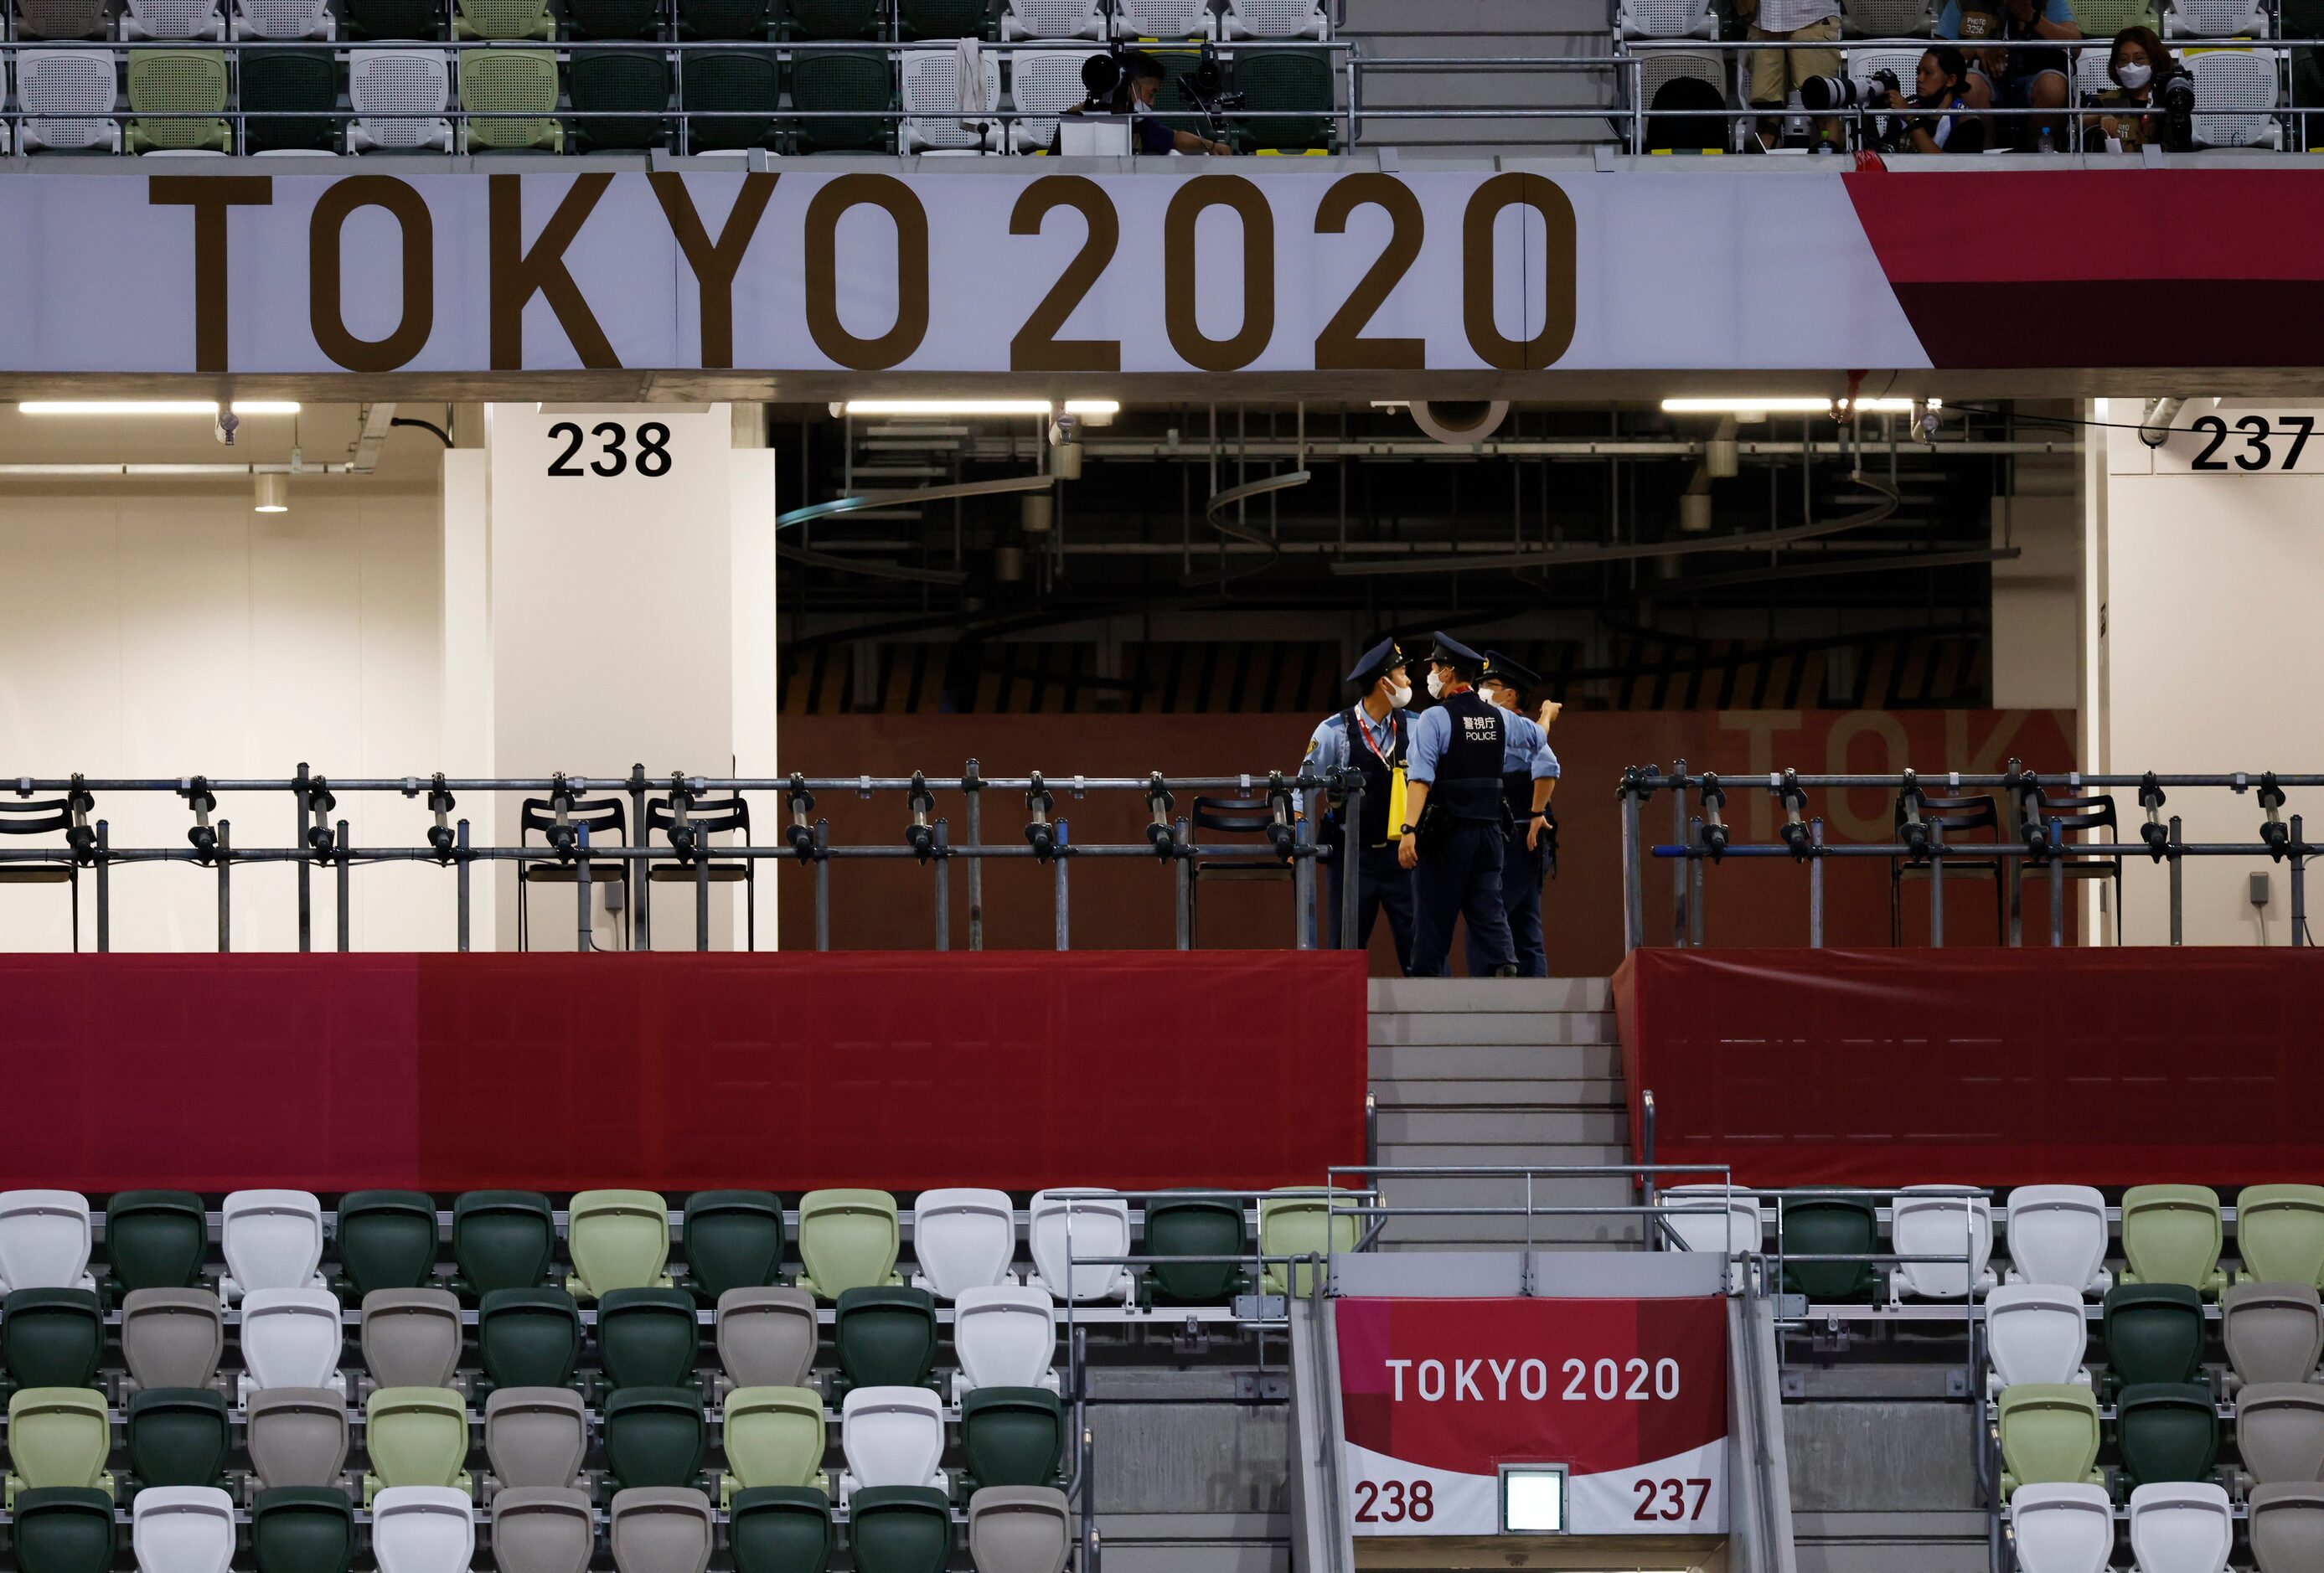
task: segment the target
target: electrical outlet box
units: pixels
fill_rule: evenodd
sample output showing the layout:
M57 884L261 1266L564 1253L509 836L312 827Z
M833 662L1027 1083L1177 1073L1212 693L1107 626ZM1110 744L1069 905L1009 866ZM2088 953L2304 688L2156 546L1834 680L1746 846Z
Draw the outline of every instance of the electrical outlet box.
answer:
M2264 908L2268 906L2271 898L2271 876L2265 872L2255 872L2249 875L2248 901L2255 908Z

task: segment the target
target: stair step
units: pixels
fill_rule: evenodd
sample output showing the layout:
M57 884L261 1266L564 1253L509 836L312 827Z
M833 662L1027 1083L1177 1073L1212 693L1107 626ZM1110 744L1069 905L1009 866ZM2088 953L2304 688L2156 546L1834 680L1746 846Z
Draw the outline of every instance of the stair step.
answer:
M1531 1045L1484 1044L1386 1044L1375 1040L1369 1053L1370 1073L1375 1081L1615 1080L1621 1076L1620 1050L1611 1044Z

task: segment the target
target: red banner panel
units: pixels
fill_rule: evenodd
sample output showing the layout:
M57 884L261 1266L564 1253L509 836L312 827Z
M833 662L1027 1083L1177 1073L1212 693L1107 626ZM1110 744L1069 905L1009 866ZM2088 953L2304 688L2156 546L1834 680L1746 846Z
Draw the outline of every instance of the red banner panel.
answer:
M2072 1182L2106 1186L2165 1182L2241 1183L2324 1174L2324 1060L2314 1053L2314 1003L2324 963L2314 950L2040 948L1963 951L1637 951L1621 967L1614 989L1636 1140L1642 1090L1655 1094L1658 1162L1729 1164L1745 1185Z
M383 1184L445 1192L480 1188L873 1186L902 1191L968 1182L1024 1191L1055 1184L1264 1186L1320 1182L1328 1165L1362 1161L1366 1046L1361 957L1331 952L1081 952L1058 954L853 954L0 956L0 1082L9 1097L0 1184L76 1189L294 1187L326 1192Z

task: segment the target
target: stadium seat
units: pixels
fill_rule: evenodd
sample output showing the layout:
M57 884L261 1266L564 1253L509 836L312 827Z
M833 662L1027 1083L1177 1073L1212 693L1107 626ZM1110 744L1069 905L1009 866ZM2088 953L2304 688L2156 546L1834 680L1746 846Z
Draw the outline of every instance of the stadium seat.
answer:
M561 123L548 117L558 108L558 58L552 50L461 51L457 55L464 145L468 151L557 152L563 148ZM474 118L478 115L521 115L539 118Z
M466 1192L456 1199L453 1211L452 1248L459 1280L471 1292L480 1296L495 1290L541 1287L549 1283L557 1243L552 1211L547 1197L532 1191L485 1191Z
M880 0L785 0L783 24L784 37L814 41L840 41L877 37L881 28Z
M227 1271L220 1281L220 1298L228 1304L253 1291L323 1288L326 1283L318 1270L324 1247L322 1211L318 1200L309 1192L282 1190L236 1191L224 1198L219 1239Z
M386 1387L448 1386L459 1364L463 1338L458 1301L449 1291L435 1289L382 1290L365 1294L361 1308L360 1341L365 1365L374 1383Z
M2100 1442L2099 1408L2095 1394L2088 1388L2076 1384L2033 1384L2006 1387L1998 1399L1998 1430L2005 1470L2002 1489L2006 1499L2023 1484L2105 1483L2095 1468Z
M131 1541L139 1573L227 1573L236 1544L234 1501L224 1490L203 1486L155 1486L141 1491L132 1504Z
M1117 39L1142 39L1150 41L1216 40L1218 23L1206 0L1117 0L1113 9L1113 30Z
M241 1384L242 1394L270 1387L317 1388L339 1385L337 1369L345 1338L337 1297L322 1289L254 1290L244 1297L238 1342L247 1373Z
M899 151L904 154L974 154L1001 151L1000 60L996 54L982 54L980 62L982 88L964 112L960 89L959 56L951 49L905 51L899 60L901 121Z
M222 115L227 106L229 91L226 59L222 51L171 49L132 51L126 69L128 106L135 115ZM132 154L158 151L225 152L232 146L229 128L224 119L137 118L128 123L127 147Z
M1850 37L1880 39L1926 36L1932 29L1935 9L1925 0L1842 0L1841 10L1844 34ZM1951 844L1953 826L1949 821L1945 828L1946 842Z
M799 119L791 137L795 152L889 151L892 124L886 116L897 107L897 95L889 58L882 51L865 50L801 52L791 57L790 92L793 109L817 117Z
M2087 40L2110 40L2125 27L2143 25L2160 33L2163 29L2155 0L2080 0L2074 6L2075 20ZM2093 51L2102 56L2109 51Z
M614 1289L669 1288L671 1281L666 1273L669 1242L667 1203L657 1192L631 1190L598 1190L576 1193L568 1206L567 1247L575 1270L567 1279L567 1290L579 1299L599 1298Z
M374 1190L348 1192L338 1203L335 1232L337 1260L353 1299L358 1302L375 1290L408 1290L431 1286L438 1246L437 1210L432 1198L420 1191ZM246 108L251 89L251 68L255 61L287 60L328 67L330 57L319 51L261 52L244 59L243 92ZM331 80L327 69L321 80Z
M1332 151L1336 144L1333 75L1329 56L1322 51L1272 50L1243 55L1235 67L1235 87L1244 95L1246 110L1258 117L1237 121L1232 140L1246 150L1267 152Z
M957 1302L953 1339L960 1368L954 1384L954 1395L984 1387L1056 1387L1057 1379L1053 1369L1057 1338L1055 1303L1046 1290L1005 1285L965 1291Z
M1354 1252L1360 1239L1361 1220L1352 1210L1360 1199L1351 1192L1295 1187L1278 1189L1259 1200L1259 1248L1265 1258L1316 1256ZM1304 1262L1292 1265L1286 1280L1285 1261L1269 1260L1263 1272L1263 1291L1268 1294L1292 1293L1304 1298L1312 1293L1315 1267Z
M500 41L553 41L556 35L555 23L549 13L549 0L456 0L453 23L454 39Z
M917 1267L911 1283L947 1301L957 1299L964 1291L1015 1282L1009 1270L1014 1257L1016 1239L1013 1210L1006 1192L987 1189L958 1188L926 1191L918 1196L913 1213L913 1248Z
M777 1283L787 1239L780 1199L770 1192L752 1191L710 1191L692 1193L685 1203L682 1237L687 1286L704 1302L715 1304L730 1289L766 1287Z
M2324 1310L2316 1289L2304 1284L2239 1283L2221 1296L2221 1336L2235 1376L2245 1384L2308 1381L2313 1376L2324 1357Z
M950 40L989 37L992 29L989 0L899 0L899 19L901 36L907 40Z
M2249 1537L2259 1573L2309 1573L2324 1565L2324 1484L2279 1484L2255 1487L2249 1494ZM36 1573L27 1562L27 1573Z
M25 1490L15 1495L11 1505L14 1558L20 1573L111 1573L116 1543L115 1507L110 1495L97 1489L49 1488Z
M842 1482L843 1501L862 1486L909 1486L943 1487L945 1478L939 1467L945 1441L944 1412L936 1395L923 1387L863 1387L850 1391L842 1403L841 1442L846 1467Z
M850 1189L812 1191L802 1197L799 1207L798 1245L803 1268L796 1283L822 1300L835 1301L846 1289L902 1283L894 1272L899 1240L899 1215L895 1197L884 1191Z
M586 1573L595 1550L595 1513L586 1493L572 1487L512 1487L500 1490L492 1497L491 1547L497 1573Z
M2071 1482L2022 1486L2011 1499L2008 1510L2018 1569L2023 1573L2107 1573L2116 1538L2112 1503L2104 1486Z
M2223 49L2185 50L2181 60L2194 78L2196 102L2191 128L2193 143L2200 149L2234 147L2279 147L2283 128L2272 114L2277 101L2282 52L2271 49Z
M599 1302L596 1340L607 1383L613 1386L691 1386L701 1342L696 1308L690 1294L674 1288L626 1288L609 1291Z
M1241 1264L1250 1256L1244 1210L1238 1201L1214 1197L1149 1200L1145 1210L1145 1254L1157 1257L1212 1257L1212 1261L1155 1262L1148 1270L1147 1283L1157 1302L1177 1304L1222 1302L1249 1285Z
M1131 1253L1129 1203L1111 1191L1093 1188L1061 1188L1042 1191L1032 1196L1028 1208L1028 1242L1035 1270L1028 1283L1046 1289L1055 1299L1078 1302L1120 1298L1127 1303L1135 1297L1135 1280L1130 1267L1089 1258L1125 1258Z
M1992 1207L1986 1196L1960 1196L1959 1186L1905 1186L1892 1198L1890 1236L1895 1254L1903 1257L1952 1258L1900 1262L1891 1283L1892 1300L1898 1302L1905 1295L1935 1300L1961 1300L1991 1289L1996 1280L1988 1266L1993 1246Z
M691 152L730 152L766 146L773 132L773 114L780 101L779 71L773 55L748 51L724 51L683 54L681 73L683 103L688 114L684 131ZM709 118L696 118L708 111Z
M1065 1425L1060 1395L1042 1387L981 1387L964 1395L960 1401L961 1437L967 1474L981 1485L1037 1486L1056 1485L1062 1470Z
M72 1191L45 1190L19 1190L0 1193L0 1292L42 1289L95 1288L88 1271L92 1242L91 1212L86 1199ZM19 56L20 100L28 114L36 110L23 95L23 61L43 51ZM110 82L110 57L93 53L67 57L104 60Z
M587 1414L581 1394L567 1387L502 1387L488 1396L484 1412L484 1441L493 1478L499 1488L571 1489L578 1483L588 1444Z
M805 1384L817 1351L819 1335L813 1296L804 1290L782 1287L737 1287L721 1293L715 1313L715 1335L721 1365L729 1379L739 1387L795 1387Z
M2264 38L2271 32L2265 0L2167 0L2163 12L2163 36L2172 39L2214 39L2222 40Z
M1997 1288L1986 1301L1987 1341L1993 1369L1989 1379L1996 1389L2028 1384L2054 1384L2089 1381L2083 1366L2088 1338L2083 1302L2077 1292L2053 1285L2015 1284Z
M142 1487L216 1486L225 1472L231 1435L230 1414L225 1396L210 1388L145 1389L131 1396L126 1407L124 1430L130 1474Z
M1080 60L1067 51L1022 51L1010 55L1010 101L1017 116L1012 123L1012 147L1020 153L1046 152L1057 133L1059 115L1084 102L1086 94L1079 78Z
M224 41L226 28L217 0L128 0L118 27L122 40Z
M565 14L574 38L592 40L629 40L654 36L664 14L660 0L567 0ZM576 60L585 57L576 52L572 58Z
M1647 111L1643 128L1648 147L1654 146L1659 122L1673 121L1699 128L1700 115L1678 115L1674 110L1727 105L1734 70L1720 57L1692 51L1658 49L1635 58L1637 103ZM1628 114L1620 114L1609 122L1618 141L1628 142L1637 123ZM1724 148L1727 135L1722 123L1716 135L1702 145ZM1673 137L1671 145L1696 145ZM1674 83L1700 84L1681 87L1673 87Z
M436 1387L378 1388L366 1402L365 1447L371 1467L365 1478L365 1501L393 1488L455 1488L465 1496L472 1488L464 1467L468 1447L468 1427L464 1401L456 1391ZM377 1505L374 1505L374 1548L379 1550Z
M216 1296L199 1288L157 1288L131 1291L122 1302L121 1336L124 1362L133 1381L140 1387L192 1387L208 1385L215 1375L225 1347L222 1309Z
M887 1486L868 1488L855 1494L851 1506L850 1540L857 1573L943 1573L948 1563L953 1532L949 1500L940 1488Z
M346 144L351 152L375 151L429 151L449 153L453 144L452 124L445 115L451 96L451 60L443 51L354 50L348 53L348 93L355 118L348 128Z
M105 1468L111 1450L111 1431L104 1394L88 1387L19 1389L9 1397L7 1435L9 1467L5 1486L6 1501L12 1504L20 1490L58 1487L100 1490L111 1495L112 1485Z
M446 36L446 6L442 0L346 0L346 13L355 32L361 37L382 40L438 40Z
M605 1460L616 1489L690 1486L701 1471L707 1445L707 1430L699 1394L685 1388L622 1388L606 1395L602 1421Z
M1727 1185L1711 1183L1678 1185L1657 1190L1657 1205L1666 1210L1662 1216L1663 1228L1687 1251L1746 1255L1757 1252L1765 1229L1765 1205L1753 1192Z
M2245 1187L2237 1196L2236 1250L2243 1265L2237 1281L2324 1285L2324 1186L2272 1184Z
M1618 0L1615 17L1618 32L1625 38L1671 39L1712 39L1718 37L1718 22L1713 7L1705 0Z
M932 1369L938 1338L934 1299L924 1290L901 1287L851 1288L839 1295L833 1329L836 1357L844 1382L853 1386L908 1386L926 1383Z
M722 1438L727 1469L722 1493L730 1502L736 1493L764 1488L823 1486L822 1461L828 1445L823 1398L812 1389L794 1386L741 1387L727 1395L723 1410Z
M94 1386L106 1343L105 1315L94 1291L76 1289L18 1289L0 1299L0 1358L5 1358L9 1385L39 1388Z
M2259 1484L2324 1482L2324 1388L2303 1382L2251 1384L2241 1388L2236 1400L2236 1440L2245 1470Z
M16 12L18 37L53 40L84 40L103 37L110 17L109 0L17 0Z
M334 1388L272 1387L250 1394L244 1403L246 1447L260 1484L272 1489L335 1487L350 1448L346 1394Z
M477 1357L493 1387L560 1386L572 1381L581 1348L582 1336L578 1310L571 1296L560 1289L499 1289L484 1295L476 1323Z
M473 1558L475 1542L474 1504L463 1491L444 1486L399 1486L381 1490L371 1504L373 1549L380 1573L464 1573Z
M327 51L267 51L243 56L239 68L239 101L245 116L243 122L244 150L250 153L331 152L337 145L337 74L334 59ZM434 1249L432 1210L428 1254L432 1264Z
M190 1192L151 1190L116 1192L108 1200L106 1211L106 1281L109 1292L118 1294L150 1289L183 1289L200 1285L208 1242L207 1217L201 1199Z
M2108 1234L2106 1201L2095 1188L2067 1185L2019 1186L2007 1196L2007 1242L2011 1263L2008 1282L2059 1284L2080 1294L2103 1293L2112 1287L2113 1276L2105 1267Z
M1877 1212L1870 1200L1857 1197L1791 1195L1781 1200L1778 1235L1779 1249L1784 1256L1783 1276L1784 1292L1808 1295L1810 1301L1841 1303L1869 1300L1877 1284L1877 1270L1869 1262L1844 1260L1797 1262L1789 1259L1792 1253L1812 1256L1869 1256L1878 1251Z
M1010 41L1023 39L1101 41L1105 33L1105 21L1101 13L1102 0L1004 0L1000 35Z
M767 40L771 32L770 0L678 0L681 35L714 41Z
M2129 1502L2129 1540L2139 1573L2225 1573L2235 1533L2232 1508L2227 1493L2218 1486L2205 1483L2144 1484L2131 1493Z
M2124 1388L2116 1400L2116 1432L2124 1473L2132 1485L2209 1481L2218 1457L2218 1428L2213 1394L2206 1384L2193 1383L2133 1385Z
M735 1493L729 1506L729 1540L736 1573L825 1573L835 1546L829 1499L820 1487L759 1487Z
M337 23L327 0L234 0L230 5L233 36L270 41L330 40L336 37ZM255 55L244 57L245 63Z
M1072 1541L1070 1511L1064 1493L1052 1487L988 1486L976 1491L969 1499L967 1537L971 1557L979 1573L1064 1573Z
M346 1493L335 1487L291 1487L261 1489L253 1498L250 1509L251 1540L257 1573L348 1573L357 1544L353 1505Z
M1331 34L1331 21L1323 7L1314 0L1230 0L1222 22L1223 36L1230 40L1250 38L1271 40L1327 40Z
M2204 1311L2200 1297L2183 1284L2126 1284L2109 1292L2103 1305L2103 1334L2107 1353L2109 1387L2135 1384L2187 1383L2196 1378L2205 1335Z
M699 1490L683 1487L649 1487L621 1490L612 1498L608 1539L617 1573L705 1573L712 1552L714 1514L707 1497Z
M2123 1249L2126 1263L2123 1283L2181 1283L2212 1295L2226 1288L2226 1276L2218 1270L2223 1238L2218 1195L2208 1187L2190 1185L2144 1185L2126 1190L2121 1204Z

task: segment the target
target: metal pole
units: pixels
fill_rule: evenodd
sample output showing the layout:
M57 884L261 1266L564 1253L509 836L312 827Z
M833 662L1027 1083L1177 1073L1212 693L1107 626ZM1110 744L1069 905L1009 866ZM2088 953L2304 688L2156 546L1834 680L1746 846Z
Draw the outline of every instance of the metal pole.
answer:
M303 953L311 952L311 921L310 862L302 854L298 862L296 873L298 906L298 949ZM307 820L303 795L300 799L301 810L298 816L300 838L303 841Z
M471 864L467 856L470 842L470 823L463 817L457 822L456 854L456 945L461 952L471 951ZM518 873L521 878L521 864Z
M101 819L96 824L97 861L95 870L97 913L97 949L101 954L109 951L110 927L109 872L109 823Z
M935 949L939 952L949 951L949 857L940 856L935 860L934 878L936 912L935 916ZM940 834L945 822L939 820L936 823Z
M1932 948L1942 948L1944 942L1943 872L1942 821L1932 819L1928 824L1931 866L1931 944Z
M1304 951L1316 949L1314 870L1314 823L1312 814L1299 817L1295 824L1294 869L1295 948Z
M1624 875L1623 901L1626 954L1644 946L1642 846L1641 842L1638 800L1634 791L1626 784L1622 795L1621 830L1621 851Z
M2050 943L2054 948L2064 943L2064 881L2061 866L2062 859L2053 851L2049 868L2051 928Z
M1068 822L1060 819L1056 823L1056 854L1053 860L1055 874L1055 948L1061 952L1070 948L1070 927L1067 865L1068 840Z
M816 950L827 952L830 947L829 866L827 856L824 855L827 847L827 821L818 821L816 825L815 874Z
M1820 950L1824 944L1825 885L1824 860L1820 853L1824 842L1823 823L1820 818L1809 821L1810 842L1812 851L1810 861L1810 945Z
M1176 947L1182 952L1193 949L1192 860L1185 851L1189 844L1190 821L1181 815L1176 822L1176 843L1182 850L1175 860Z
M584 823L577 827L577 856L576 876L576 951L586 952L594 949L593 929L589 903L591 883L589 850L590 833L588 826Z
M707 855L707 839L706 834L697 840L695 864L696 937L696 949L700 952L708 950L709 905L709 859Z
M2175 851L2169 854L2169 898L2170 943L2174 946L2183 944L2183 861ZM2181 833L2181 818L2174 814L2170 821L2170 839L2173 848L2179 843Z
M626 862L629 872L625 920L625 950L650 949L647 911L650 861L642 855L650 842L642 761L634 761L626 786L631 804L633 844L637 853Z
M2296 814L2291 818L2291 839L2294 850L2290 858L2290 876L2292 945L2299 948L2306 943L2304 934L2304 856L2298 849L2304 845L2302 835L2302 816Z
M337 950L343 953L350 950L351 863L348 854L348 823L343 819L337 822Z
M1361 841L1364 790L1360 770L1348 773L1350 784L1342 805L1342 828L1339 897L1339 929L1341 948L1352 950L1362 948L1359 938L1361 868L1365 850Z
M1690 854L1674 863L1673 897L1674 946L1683 949L1687 947L1690 929L1688 899L1692 880L1692 858ZM1683 846L1692 847L1688 828L1685 791L1683 785L1674 787L1673 793L1673 841ZM1674 766L1674 775L1683 782L1686 768L1686 762L1682 759Z
M217 918L218 927L217 950L221 954L231 951L230 896L229 874L231 859L230 822L222 819L218 822L215 851L217 869Z
M1705 943L1707 893L1707 866L1700 856L1688 859L1692 882L1692 895L1690 902L1691 942L1692 948L1702 949ZM1700 826L1700 816L1696 816L1696 825Z
M966 835L968 850L969 950L976 952L983 950L982 869L981 821L982 790L966 791ZM968 761L970 773L975 772L976 760Z

